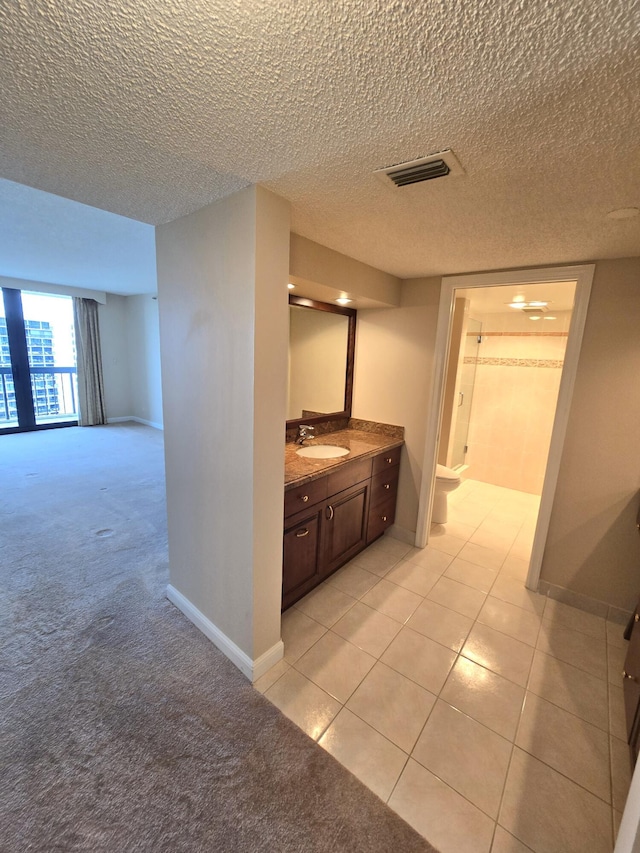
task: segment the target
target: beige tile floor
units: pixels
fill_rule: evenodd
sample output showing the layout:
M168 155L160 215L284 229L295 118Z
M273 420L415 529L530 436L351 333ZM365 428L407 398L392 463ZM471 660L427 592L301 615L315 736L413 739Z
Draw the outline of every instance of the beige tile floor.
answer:
M524 583L538 506L534 496L468 480L450 497L449 523L433 528L429 546L421 551L384 536L283 615L282 630L286 657L255 685L294 722L383 799L443 853L605 853L612 850L631 776L625 737L621 676L625 647L621 626L526 591Z

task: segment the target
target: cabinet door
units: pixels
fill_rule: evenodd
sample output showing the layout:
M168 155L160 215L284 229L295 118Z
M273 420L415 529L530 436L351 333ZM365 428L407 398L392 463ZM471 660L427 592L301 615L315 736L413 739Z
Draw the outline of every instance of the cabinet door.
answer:
M370 479L329 498L324 511L321 557L321 573L324 578L365 547L370 487Z
M307 515L299 514L292 518L285 529L283 547L283 590L282 605L283 609L289 606L319 583L320 579L319 571L320 567L319 554L321 521L324 504L309 509Z

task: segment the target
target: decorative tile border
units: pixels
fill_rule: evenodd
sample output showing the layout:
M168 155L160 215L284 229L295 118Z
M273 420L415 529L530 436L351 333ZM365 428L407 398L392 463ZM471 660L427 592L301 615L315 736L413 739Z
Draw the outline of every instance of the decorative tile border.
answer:
M484 358L480 357L465 356L464 360L464 364L469 364L499 366L533 367L552 368L562 368L564 363L563 359L541 359L529 358L531 359L488 357Z

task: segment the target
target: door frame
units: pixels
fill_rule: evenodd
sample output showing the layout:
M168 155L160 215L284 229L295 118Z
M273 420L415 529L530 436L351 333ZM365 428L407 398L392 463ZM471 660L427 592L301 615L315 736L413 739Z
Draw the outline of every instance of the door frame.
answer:
M444 383L449 347L455 293L457 289L556 282L576 282L573 311L570 325L539 510L526 584L527 589L537 590L555 493L589 301L595 268L595 264L588 264L442 277L436 335L430 410L428 418L423 459L415 546L423 549L428 542L432 509L438 445L444 396Z

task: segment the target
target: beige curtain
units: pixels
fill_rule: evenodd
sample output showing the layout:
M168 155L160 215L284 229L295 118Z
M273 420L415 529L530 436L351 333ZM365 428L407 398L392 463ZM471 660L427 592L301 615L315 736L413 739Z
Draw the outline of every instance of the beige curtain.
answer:
M101 425L106 423L104 403L104 394L97 301L90 299L73 297L75 335L76 341L79 408L79 426Z

